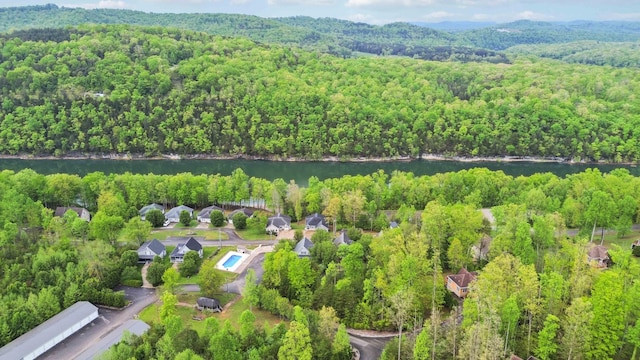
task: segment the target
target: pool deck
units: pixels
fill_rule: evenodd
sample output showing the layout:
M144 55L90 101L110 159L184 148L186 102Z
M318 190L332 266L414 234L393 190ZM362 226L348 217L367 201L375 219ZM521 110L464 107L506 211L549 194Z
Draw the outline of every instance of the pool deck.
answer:
M255 257L260 254L268 252L272 252L274 249L274 245L264 246L260 245L249 253L242 254L234 251L230 252L224 257L216 264L216 268L222 270L236 273L240 274L245 271ZM239 259L235 268L231 269L225 269L222 265L231 255L241 255L243 259Z

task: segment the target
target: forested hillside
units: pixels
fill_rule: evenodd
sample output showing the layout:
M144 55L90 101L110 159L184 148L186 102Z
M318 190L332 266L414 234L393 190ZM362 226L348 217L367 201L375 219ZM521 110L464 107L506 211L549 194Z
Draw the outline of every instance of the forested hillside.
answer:
M467 31L459 34L475 46L495 50L503 50L512 46L524 44L538 44L563 43L584 40L589 40L607 42L615 42L636 41L640 39L640 23L636 22L581 22L555 23L522 20L510 23L494 25L489 27Z
M579 41L570 43L554 44L522 45L512 47L507 50L507 54L518 56L518 55L533 56L561 60L568 63L576 63L594 65L604 65L616 67L640 67L640 42L617 42L613 43L593 41Z
M311 177L306 188L280 178L273 181L252 177L237 169L229 176L184 173L171 176L91 173L84 177L65 174L40 175L30 170L0 172L0 331L0 346L79 299L95 301L93 287L112 287L137 268L128 263L138 255L129 251L150 236L150 224L139 219L137 209L150 203L200 207L250 199L263 199L266 208L288 214L296 221L316 212L326 215L328 222L346 230L352 244L335 246L332 232L315 231L310 256L301 258L292 251L294 243L284 240L265 258L262 283L243 292L248 303L291 321L288 329L280 325L270 333L248 315L226 314L242 325L239 330L218 323L216 315L198 333L173 315L176 301L167 283L160 310L160 322L140 340L130 339L110 351L109 358L172 359L188 349L204 358L243 359L290 359L300 350L308 359L349 358L330 354L344 351L344 327L403 331L401 359L504 359L515 353L524 358L532 354L541 359L632 359L640 344L640 309L636 301L640 293L640 264L631 252L631 224L638 221L640 179L621 169L604 174L595 169L561 178L549 173L516 178L482 168L423 177L401 172L349 176L324 180ZM463 268L479 272L460 311L459 303L445 287L446 276ZM89 224L71 212L52 219L52 207L82 202L94 215ZM604 243L612 260L608 270L598 269L586 252L599 243ZM269 213L259 209L246 225L264 231ZM392 340L382 359L397 359L398 342ZM480 207L492 208L495 224L483 219ZM593 228L616 229L616 235L598 232L590 242ZM567 236L567 227L580 229L577 236ZM390 220L399 223L399 228L389 229Z
M277 46L259 45L245 39L231 39L178 30L113 25L109 26L84 26L55 31L28 31L0 36L0 96L0 154L51 154L96 153L242 155L318 159L326 156L361 157L419 156L424 153L469 156L536 156L583 160L636 161L640 158L640 100L637 96L640 77L637 69L622 69L564 64L559 62L519 60L512 65L479 63L441 63L402 58L369 58L345 59ZM44 37L50 41L28 41Z

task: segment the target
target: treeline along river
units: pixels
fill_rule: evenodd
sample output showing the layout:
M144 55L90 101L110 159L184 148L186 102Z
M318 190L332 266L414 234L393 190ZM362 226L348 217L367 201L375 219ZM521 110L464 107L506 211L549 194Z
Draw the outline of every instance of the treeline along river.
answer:
M417 176L456 171L479 167L484 167L494 171L501 170L509 175L516 176L522 175L526 176L536 173L550 172L562 177L568 174L581 172L588 168L597 168L604 173L617 168L626 168L635 176L640 176L640 168L632 165L590 164L572 164L549 162L473 162L425 160L377 162L287 162L236 159L232 160L102 160L92 159L72 160L68 159L58 160L45 159L39 160L9 159L0 159L0 170L7 169L17 171L28 168L42 174L62 173L77 174L81 176L98 171L108 174L129 172L134 173L175 174L185 172L196 174L215 174L230 175L235 168L242 168L247 175L271 180L281 178L288 182L291 178L304 187L312 175L321 179L341 177L345 175L369 174L381 169L388 173L398 170L413 173Z

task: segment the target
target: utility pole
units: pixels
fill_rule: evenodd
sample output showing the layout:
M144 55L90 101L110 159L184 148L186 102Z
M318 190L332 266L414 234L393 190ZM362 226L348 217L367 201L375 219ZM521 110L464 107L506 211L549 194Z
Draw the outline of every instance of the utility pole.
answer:
M219 249L221 250L221 228L217 229L219 230Z

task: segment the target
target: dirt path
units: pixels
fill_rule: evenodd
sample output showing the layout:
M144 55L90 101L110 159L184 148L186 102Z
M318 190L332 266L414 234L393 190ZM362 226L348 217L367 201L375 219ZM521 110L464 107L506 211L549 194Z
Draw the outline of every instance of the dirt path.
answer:
M143 283L143 288L154 288L151 283L147 280L147 270L151 263L149 262L147 262L143 267L141 270L142 279Z

